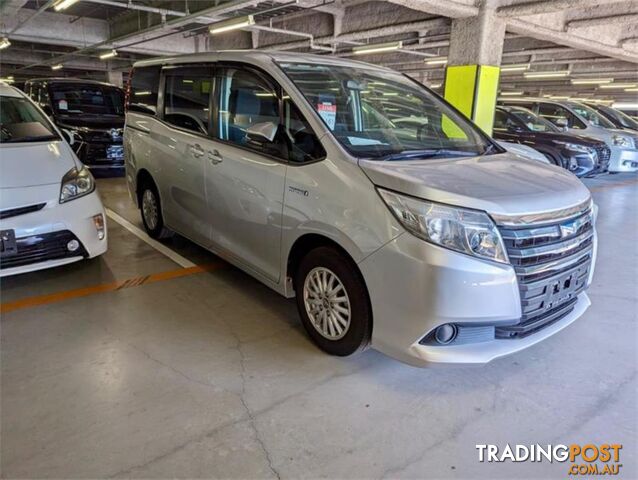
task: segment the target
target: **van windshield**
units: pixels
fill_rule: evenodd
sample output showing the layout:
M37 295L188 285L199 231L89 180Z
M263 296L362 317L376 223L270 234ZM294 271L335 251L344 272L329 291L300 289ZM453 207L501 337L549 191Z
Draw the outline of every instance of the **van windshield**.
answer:
M59 138L46 116L41 113L35 107L28 99L22 97L4 96L0 96L0 143L34 142L52 140L58 140Z
M51 102L56 114L70 116L101 116L105 115L114 116L124 116L124 96L123 91L117 88L104 85L71 83L59 83L57 84L51 84Z
M280 67L295 84L339 142L356 157L394 160L471 156L502 151L464 117L456 113L438 97L421 85L398 73L364 68L298 63L279 63Z

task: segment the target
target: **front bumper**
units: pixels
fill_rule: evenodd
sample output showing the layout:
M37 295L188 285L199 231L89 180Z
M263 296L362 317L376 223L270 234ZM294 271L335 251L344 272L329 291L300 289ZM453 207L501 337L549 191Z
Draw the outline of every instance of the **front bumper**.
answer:
M106 223L105 212L97 190L87 196L61 204L56 200L48 200L45 207L37 211L4 219L1 225L2 230L14 230L16 241L18 245L18 258L7 257L1 261L3 265L0 269L0 277L9 276L66 264L86 258L91 258L101 255L108 249L108 234L105 226L103 239L99 239L93 216L101 214ZM70 239L77 239L81 246L73 252L62 252L62 248ZM59 195L59 186L54 191Z
M622 149L618 147L612 147L611 152L611 156L609 168L610 172L618 173L623 172L633 172L638 171L638 150L630 149Z
M522 350L554 334L581 316L591 303L584 292L578 295L575 306L567 315L539 330L520 338L494 338L494 328L516 325L522 317L521 298L516 272L512 266L482 260L448 250L425 242L407 233L403 233L359 264L369 291L373 313L372 347L403 362L421 367L439 363L468 364L484 364L496 358ZM466 337L467 341L448 345L434 345L424 340L439 326L448 323L470 327L466 331L472 332L473 338ZM486 331L489 336L491 328L491 337L480 337Z

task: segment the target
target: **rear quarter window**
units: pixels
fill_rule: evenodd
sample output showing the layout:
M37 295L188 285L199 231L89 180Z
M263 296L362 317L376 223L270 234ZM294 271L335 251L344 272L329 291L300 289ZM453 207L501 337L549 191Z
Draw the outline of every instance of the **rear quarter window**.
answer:
M148 67L138 67L133 69L128 91L127 104L128 110L151 115L156 115L160 75L161 66L152 66Z

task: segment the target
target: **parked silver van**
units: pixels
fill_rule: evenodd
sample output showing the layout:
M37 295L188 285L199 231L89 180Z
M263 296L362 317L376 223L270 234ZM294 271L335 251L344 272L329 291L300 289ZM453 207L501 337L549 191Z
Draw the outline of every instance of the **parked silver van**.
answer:
M430 363L484 363L535 344L561 330L582 315L590 303L585 291L592 277L596 253L595 210L589 190L567 170L510 155L434 93L412 79L388 69L349 60L302 54L260 51L232 51L147 60L135 63L127 95L127 116L124 137L127 182L148 234L157 239L176 232L211 250L286 297L295 297L304 327L317 345L330 354L346 356L370 346L405 362L420 366ZM414 116L419 122L395 124L392 120Z

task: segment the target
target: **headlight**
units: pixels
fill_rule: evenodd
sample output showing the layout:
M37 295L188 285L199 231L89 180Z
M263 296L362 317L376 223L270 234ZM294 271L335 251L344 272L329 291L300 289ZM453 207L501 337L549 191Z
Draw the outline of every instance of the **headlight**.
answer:
M612 138L613 138L613 143L615 146L624 147L629 147L631 146L631 142L629 138L625 137L624 136L615 134Z
M593 149L584 145L577 144L573 143L554 140L553 142L558 145L559 145L568 150L579 153L584 153L588 154L593 153Z
M409 232L426 241L463 253L504 263L509 263L502 239L496 227L487 214L483 212L448 206L402 195L383 189L378 189L383 200L398 220Z
M60 196L60 204L83 196L89 194L95 190L95 182L90 172L86 167L82 167L80 170L73 168L63 177L62 182Z

